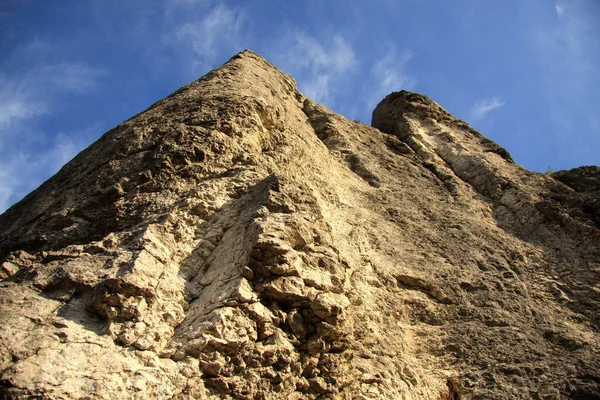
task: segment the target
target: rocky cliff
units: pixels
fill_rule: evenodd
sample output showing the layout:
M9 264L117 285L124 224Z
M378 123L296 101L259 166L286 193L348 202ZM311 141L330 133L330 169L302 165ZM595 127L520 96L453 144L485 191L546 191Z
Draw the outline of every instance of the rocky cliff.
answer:
M600 399L600 168L588 167L546 175L528 171L515 164L507 152L425 96L407 92L390 93L373 111L373 127L347 120L300 94L293 79L250 51L244 51L220 67L110 131L68 163L57 174L0 217L0 398L94 399L316 399Z

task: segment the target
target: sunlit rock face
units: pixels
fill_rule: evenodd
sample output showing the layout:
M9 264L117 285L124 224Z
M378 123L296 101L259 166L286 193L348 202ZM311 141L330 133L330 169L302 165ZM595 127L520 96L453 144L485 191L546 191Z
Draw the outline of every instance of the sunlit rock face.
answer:
M405 91L389 94L373 112L373 127L347 120L300 94L294 80L254 53L247 51L110 131L68 163L61 171L0 217L0 397L64 399L317 399L600 399L600 285L600 172L596 166L548 174L529 172L514 163L508 152L426 97Z

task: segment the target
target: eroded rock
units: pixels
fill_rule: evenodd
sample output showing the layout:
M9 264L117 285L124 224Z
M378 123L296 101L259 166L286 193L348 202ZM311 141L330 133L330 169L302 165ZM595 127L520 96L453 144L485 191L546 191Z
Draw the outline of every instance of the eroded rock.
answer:
M66 399L87 398L387 399L530 398L596 398L600 396L597 275L600 270L597 166L545 175L527 171L516 165L506 151L423 95L403 91L389 95L375 108L372 127L347 120L301 95L292 79L255 54L247 51L110 131L39 188L0 217L0 397Z

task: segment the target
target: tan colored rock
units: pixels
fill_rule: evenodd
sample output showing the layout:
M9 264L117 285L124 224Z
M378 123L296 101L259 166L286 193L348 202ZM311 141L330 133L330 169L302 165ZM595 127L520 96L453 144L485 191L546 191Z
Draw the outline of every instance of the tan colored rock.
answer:
M517 166L507 152L424 96L407 92L392 93L375 108L372 127L347 120L301 95L292 79L255 54L247 51L105 134L40 187L0 217L0 397L12 398L249 399L440 399L475 398L514 399L600 398L600 344L598 332L600 297L599 168L587 167L543 176Z

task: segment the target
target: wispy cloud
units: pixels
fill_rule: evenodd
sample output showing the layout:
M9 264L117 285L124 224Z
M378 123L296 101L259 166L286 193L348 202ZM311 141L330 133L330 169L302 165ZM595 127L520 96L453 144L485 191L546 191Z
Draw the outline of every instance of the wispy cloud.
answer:
M313 70L324 70L328 72L335 72L342 73L353 67L356 63L354 51L342 36L336 35L327 43L319 41L318 39L303 32L295 31L290 39L291 45L288 51L288 55L292 57L295 65Z
M598 100L598 86L600 82L600 19L596 2L561 0L554 5L558 16L549 26L540 24L533 30L532 45L539 62L539 78L543 84L542 101L539 107L545 107L547 116L553 127L547 134L548 142L555 144L555 150L562 158L577 157L577 163L587 163L597 158L598 138L594 133L594 118L589 117L597 114Z
M495 97L494 98L480 101L476 102L471 108L469 112L469 117L470 121L477 121L481 120L487 116L490 112L501 107L505 104L504 102Z
M43 66L37 71L38 79L47 82L46 84L37 81L37 87L45 87L50 91L68 91L81 93L93 87L98 83L98 79L106 75L104 70L90 67L86 65L78 63L73 63L63 62L56 64Z
M182 64L191 65L191 71L196 78L199 69L207 70L215 66L214 61L225 55L230 57L233 53L243 50L242 45L244 36L244 26L246 18L241 9L230 7L223 3L218 3L210 8L206 9L206 1L196 0L178 0L184 5L193 10L178 14L177 18L170 16L172 25L163 37L163 45L175 52ZM172 8L167 10L168 15L172 12Z
M46 112L46 104L40 101L36 101L26 87L20 87L20 85L16 84L5 78L0 77L0 133L8 129L19 121L28 119L35 116L40 115ZM2 143L0 140L0 150L2 147Z
M318 101L326 100L330 98L329 83L331 79L329 75L320 75L311 78L308 82L303 82L302 85L304 93L309 97Z
M181 4L190 6L191 5L195 5L193 6L200 4L204 5L210 3L210 0L170 0L169 3L171 5L181 5Z
M412 90L416 85L416 78L409 75L406 71L406 67L413 56L412 52L406 51L397 56L395 50L389 50L385 56L377 60L371 69L372 91L367 101L367 107L370 109L374 108L377 102L381 100L388 94L394 91L407 90Z
M234 44L238 40L242 22L242 15L234 10L222 4L216 7L203 18L199 20L185 23L176 31L175 36L177 40L189 46L198 57L211 59L218 47L223 44L229 45Z
M80 64L64 63L44 65L35 67L23 73L12 76L0 75L0 133L9 129L16 123L44 114L51 108L54 98L59 94L67 92L81 92L94 86L97 82L98 78L104 75L104 71Z
M0 74L0 213L42 182L73 156L85 144L80 131L75 136L40 129L39 118L52 112L59 107L65 95L86 93L91 89L95 88L99 81L106 73L102 70L80 63L61 62L55 63L46 63L32 57L29 50L34 47L42 49L47 48L38 42L23 47L21 53L11 55L20 63L34 65L26 70L14 70L10 73Z
M566 98L570 101L577 101L584 98L583 94L589 91L591 81L596 80L600 73L597 63L598 55L600 51L600 37L598 37L600 22L600 17L594 13L590 11L591 3L568 0L562 0L554 5L559 18L553 26L541 26L533 31L533 45L541 63L541 75L547 82L547 90L552 91L560 91L552 96Z
M279 47L285 49L275 56L277 62L284 70L297 78L300 89L308 96L318 102L328 103L335 95L333 87L345 79L346 75L353 70L357 63L354 49L341 34L336 34L327 41L323 41L300 30L291 30Z
M44 146L45 152L35 152L24 149L4 153L0 161L0 213L4 212L9 206L23 197L43 181L48 178L73 157L85 146L89 144L84 138L91 137L90 132L77 132L68 134L60 133L52 136L51 142ZM14 145L10 148L18 149Z

